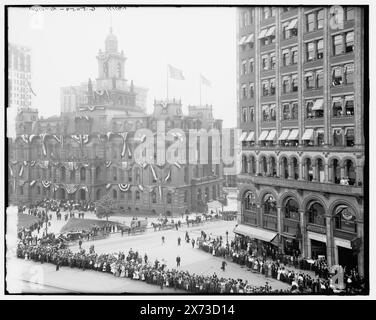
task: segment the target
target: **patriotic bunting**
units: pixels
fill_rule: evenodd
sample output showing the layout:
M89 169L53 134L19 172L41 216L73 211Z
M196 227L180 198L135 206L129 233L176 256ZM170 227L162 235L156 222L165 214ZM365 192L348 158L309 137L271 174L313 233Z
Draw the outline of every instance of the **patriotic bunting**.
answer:
M121 169L127 169L128 165L128 162L124 161L122 162L121 163Z
M89 192L88 187L85 185L81 185L83 186L79 187L87 192Z
M32 187L36 182L36 180L34 180L30 182L30 187Z
M23 141L27 144L29 143L29 136L26 134L22 134L21 137Z
M128 146L127 150L128 148L128 157L131 158L132 157L132 153L129 146Z
M13 171L12 167L8 164L9 170L10 170L10 174L13 178Z
M112 162L113 161L109 160L107 161L106 162L106 168L110 167L112 163Z
M128 133L126 132L122 133L120 133L121 136L123 140L123 146L121 154L121 157L124 157L125 156L126 148L126 140Z
M142 192L144 191L144 187L142 185L138 185L138 189Z
M33 167L36 163L36 161L30 161L30 162L29 166Z
M177 162L175 162L174 165L178 168L180 169L181 167L181 165Z
M23 173L24 167L25 166L21 165L19 173L20 178L21 177Z
M41 183L44 188L49 188L51 185L51 181L46 180L42 180Z
M103 110L105 109L104 106L82 106L84 107L80 107L79 110L81 111L85 111L89 110L91 112L95 110Z
M169 171L167 175L164 180L166 183L169 179L170 181L171 175L171 169L169 169Z
M27 161L23 161L23 165L26 166L28 166L28 162Z
M130 184L118 184L119 189L123 192L125 192L129 190L130 188Z
M106 185L106 189L109 189L111 187L111 183L109 183Z
M153 166L151 165L150 164L150 168L152 172L153 178L155 180L157 180L157 177Z

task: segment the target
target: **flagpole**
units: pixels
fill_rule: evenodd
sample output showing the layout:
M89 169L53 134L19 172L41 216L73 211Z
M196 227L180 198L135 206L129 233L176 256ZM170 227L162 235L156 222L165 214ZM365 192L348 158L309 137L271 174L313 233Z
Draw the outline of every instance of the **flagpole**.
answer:
M200 96L199 102L200 102L199 106L201 107L201 81L202 83L201 79L201 75L200 77L199 84L200 82L199 88L200 92L199 90Z

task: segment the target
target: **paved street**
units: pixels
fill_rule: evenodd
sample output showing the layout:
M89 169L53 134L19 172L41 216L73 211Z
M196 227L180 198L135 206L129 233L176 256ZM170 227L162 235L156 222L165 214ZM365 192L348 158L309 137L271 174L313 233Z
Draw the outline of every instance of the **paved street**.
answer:
M140 235L122 237L118 233L104 240L88 241L83 242L83 248L88 249L93 244L97 253L110 253L122 251L127 252L131 248L143 255L147 253L151 261L165 259L168 268L176 268L175 258L179 254L181 258L180 270L187 270L192 273L207 275L215 273L219 276L247 280L254 285L263 286L267 280L273 289L285 289L289 286L279 281L256 274L234 263L229 262L225 271L220 270L222 259L211 255L183 241L187 230L191 238L197 238L202 230L214 236L221 235L225 237L225 231L229 230L229 241L233 236L232 231L236 223L235 221L218 221L214 222L208 222L199 226L186 228L185 226L178 231L174 230L160 231L150 231ZM54 266L44 264L42 268L44 273L44 291L65 290L76 292L111 292L115 293L128 292L144 292L157 293L162 292L158 286L150 285L138 281L116 278L111 275L98 272L73 269L63 267L60 271L56 272ZM30 267L36 263L20 260L19 264L23 269L18 279L29 280ZM176 244L179 235L182 239L181 247ZM175 291L163 289L163 293L170 293ZM162 235L166 238L164 246L161 240ZM77 251L79 246L72 246L72 250Z

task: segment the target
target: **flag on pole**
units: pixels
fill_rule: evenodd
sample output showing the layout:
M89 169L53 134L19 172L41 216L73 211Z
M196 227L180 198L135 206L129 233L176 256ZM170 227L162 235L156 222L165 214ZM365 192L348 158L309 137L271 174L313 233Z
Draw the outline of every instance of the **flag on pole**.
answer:
M171 79L180 80L185 80L185 78L183 74L182 70L176 68L170 65L168 65L169 76Z
M211 87L212 84L211 83L208 79L206 79L201 73L200 76L201 83L209 87Z

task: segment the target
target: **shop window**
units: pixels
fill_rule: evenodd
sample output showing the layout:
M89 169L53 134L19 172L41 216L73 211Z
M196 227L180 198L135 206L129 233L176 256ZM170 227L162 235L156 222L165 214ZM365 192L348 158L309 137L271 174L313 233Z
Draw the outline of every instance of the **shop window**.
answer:
M317 29L321 29L323 28L324 18L324 10L322 9L317 12Z
M297 92L298 90L298 82L297 75L293 75L292 78L292 83L291 88L292 86L292 92Z
M291 115L291 119L298 119L298 103L294 103L292 104Z
M337 86L342 85L343 80L342 76L341 67L334 67L332 70L332 84L333 86Z
M315 46L314 42L310 42L306 44L306 59L307 61L311 61L314 60L315 52Z
M354 102L353 97L345 97L345 115L348 116L353 116L354 114Z
M323 39L321 39L317 41L317 49L316 58L318 59L322 59L323 57Z
M354 64L349 64L345 65L345 70L344 72L345 76L345 80L346 84L352 84L354 81Z
M337 55L342 54L343 50L343 38L342 34L338 34L340 35L335 35L333 38L333 51L334 55Z
M275 88L276 90L275 85L275 79L271 79L270 82L270 95L275 95Z
M312 118L314 117L314 113L312 109L313 109L313 101L309 101L308 103L307 101L306 110L307 118Z
M316 88L322 88L323 86L323 72L324 71L320 70L316 72Z
M354 7L346 7L345 10L346 21L353 20L355 19L355 12Z
M290 119L290 108L289 104L284 104L283 107L283 120L287 120Z
M346 32L345 45L346 53L354 51L354 32L352 31L347 33Z
M306 89L309 90L314 88L314 81L313 72L307 72L304 77L305 79L305 81Z
M242 122L245 122L243 123L247 122L247 109L246 107L242 109Z
M289 77L284 77L282 80L282 92L284 93L288 93L289 91Z
M284 50L282 53L282 58L283 64L284 66L288 66L290 61L289 60L289 50L284 51L286 50Z
M349 147L353 147L354 145L354 129L347 129L346 136L346 146Z
M338 117L342 116L342 101L339 99L335 99L337 100L333 101L333 108L332 106L333 113L333 117Z
M291 52L291 63L293 64L297 64L298 62L298 52L297 48L293 48Z
M311 13L306 16L307 23L306 28L308 33L309 32L314 31L315 27L315 13Z

